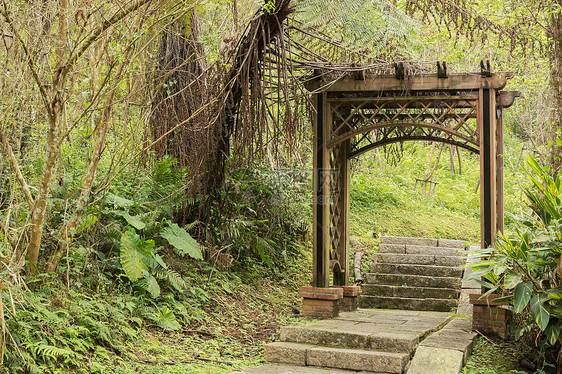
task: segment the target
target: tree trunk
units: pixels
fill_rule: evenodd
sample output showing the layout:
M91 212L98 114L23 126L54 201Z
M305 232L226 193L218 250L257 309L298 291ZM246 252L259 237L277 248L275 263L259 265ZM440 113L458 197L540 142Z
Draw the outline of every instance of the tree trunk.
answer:
M553 52L551 55L551 86L553 97L554 110L552 116L552 125L549 132L549 141L552 142L550 160L551 171L553 175L557 175L562 167L562 144L557 143L562 140L562 14L559 12L553 12L551 15L551 32L553 43ZM562 0L557 0L556 3L562 7Z
M59 127L60 101L55 101L51 115L47 136L46 157L43 167L42 177L40 182L38 195L35 200L31 223L31 236L27 251L29 261L36 265L38 260L41 241L46 213L47 200L48 200L52 178L57 156L59 151L57 134Z

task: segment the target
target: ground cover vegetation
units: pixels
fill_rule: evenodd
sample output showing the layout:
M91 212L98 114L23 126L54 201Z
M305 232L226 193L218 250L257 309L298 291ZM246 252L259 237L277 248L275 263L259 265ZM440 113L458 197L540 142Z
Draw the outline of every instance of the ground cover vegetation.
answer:
M545 175L556 175L559 149L557 125L560 102L549 86L557 87L560 6L555 2L513 4L508 1L478 3L290 0L96 1L7 1L0 2L0 57L4 65L0 75L0 144L0 361L6 373L116 372L121 373L223 373L260 362L263 344L275 338L282 323L300 323L297 289L310 281L311 166L310 111L299 78L315 69L331 69L336 76L364 69L391 71L394 60L420 60L409 72L433 70L434 59L447 60L454 71L473 71L482 57L492 59L497 70L514 70L516 75L509 88L521 90L525 97L506 113L506 188L507 232L516 236L501 242L505 253L521 253L521 243L530 244L531 262L505 254L484 266L512 300L524 301L515 310L522 320L516 333L525 347L541 341L538 367L548 372L557 361L552 349L561 346L555 331L559 318L557 255L560 182ZM352 162L351 231L365 253L364 268L377 245L377 236L386 234L453 238L479 242L478 158L440 144L410 143L373 151ZM521 164L529 152L539 161L526 177ZM531 199L536 218L520 221L525 215L525 194ZM525 276L514 276L513 266L525 266ZM537 198L553 183L548 200ZM472 365L482 368L489 360L485 358ZM492 348L482 342L482 352ZM513 279L506 289L504 278Z

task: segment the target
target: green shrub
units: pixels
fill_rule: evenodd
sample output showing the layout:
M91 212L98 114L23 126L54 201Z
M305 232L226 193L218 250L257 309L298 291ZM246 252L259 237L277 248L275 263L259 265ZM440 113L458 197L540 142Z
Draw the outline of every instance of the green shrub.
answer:
M562 368L561 358L558 354L561 346L562 291L562 182L559 176L553 178L530 155L527 162L527 172L531 185L525 191L532 213L518 219L520 225L513 235L506 236L500 235L494 248L480 250L476 255L482 260L471 265L475 271L468 279L483 277L477 281L489 290L485 293L501 292L503 296L495 301L509 301L508 309L515 313L518 324L515 328L514 333L516 339L523 338L530 342L536 342L539 354L538 363L545 371L557 361L557 367Z

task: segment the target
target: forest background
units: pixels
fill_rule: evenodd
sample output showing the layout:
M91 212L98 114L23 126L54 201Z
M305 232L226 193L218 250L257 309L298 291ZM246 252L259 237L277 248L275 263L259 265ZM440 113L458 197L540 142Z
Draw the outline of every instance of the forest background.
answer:
M553 178L561 167L562 89L562 7L556 1L514 2L335 0L121 1L3 0L0 6L0 106L2 160L0 164L0 358L5 372L223 372L260 362L263 343L275 338L280 324L300 321L297 289L311 280L311 135L309 99L301 83L317 69L337 76L360 71L393 72L395 61L405 61L409 73L434 72L435 60L446 61L450 72L479 71L479 60L492 60L493 70L515 72L507 87L523 94L506 113L506 231L515 233L520 217L528 212L524 187L531 184L522 165L531 153ZM479 242L478 158L452 147L436 144L412 143L376 150L354 160L352 167L352 233L367 256L377 250L376 234L455 238ZM557 361L543 348L536 364L546 370ZM434 193L416 179L438 182ZM540 336L543 332L533 327L527 335Z

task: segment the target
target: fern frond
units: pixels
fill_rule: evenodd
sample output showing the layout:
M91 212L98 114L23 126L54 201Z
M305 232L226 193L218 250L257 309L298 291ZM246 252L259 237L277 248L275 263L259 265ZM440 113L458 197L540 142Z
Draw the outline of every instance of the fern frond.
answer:
M170 285L178 291L184 291L187 287L187 285L183 278L182 278L180 274L169 268L166 272L168 283L169 281Z
M419 44L417 37L418 26L410 17L388 0L303 0L297 3L297 19L306 26L316 28L321 28L324 33L331 36L334 40L340 43L347 49L353 52L365 52L370 51L369 55L376 56L381 53L381 50L392 44L396 44L404 52L411 50L411 46Z

